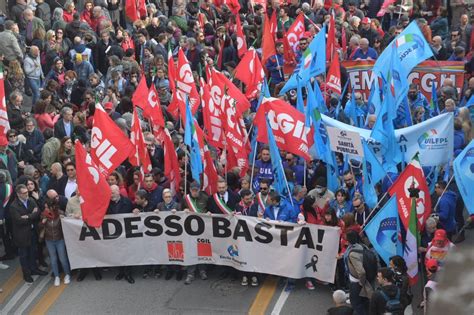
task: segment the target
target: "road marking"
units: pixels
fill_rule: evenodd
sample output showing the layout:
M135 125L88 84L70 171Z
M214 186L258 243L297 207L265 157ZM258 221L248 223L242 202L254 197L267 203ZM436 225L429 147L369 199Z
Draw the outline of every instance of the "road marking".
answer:
M4 302L17 287L21 282L22 280L22 272L20 267L19 266L16 270L3 286L3 292L0 296L0 304L3 304Z
M265 312L272 299L277 287L278 281L278 277L272 276L267 276L263 284L259 290L249 310L248 315L261 315L265 314Z
M291 292L289 290L288 292L285 290L287 285L288 284L286 284L281 293L271 313L271 315L279 315L283 307Z
M23 296L27 291L33 284L28 284L25 282L2 309L1 313L4 314L8 314L17 303ZM35 280L39 277L35 275L31 277Z
M20 305L18 309L14 312L19 314L23 314L25 311L30 305L34 300L34 299L38 297L41 292L52 279L48 274L47 276L43 276L43 277L40 282L28 296Z
M46 314L51 306L52 306L61 295L67 286L68 285L61 284L59 287L51 286L45 294L40 300L32 309L29 314L31 315L42 314Z

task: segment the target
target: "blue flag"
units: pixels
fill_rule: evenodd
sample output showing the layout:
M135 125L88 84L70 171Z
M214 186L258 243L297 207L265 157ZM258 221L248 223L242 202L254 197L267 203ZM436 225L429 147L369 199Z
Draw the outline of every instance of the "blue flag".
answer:
M304 101L303 96L302 90L303 88L303 84L301 80L297 78L297 95L296 106L297 110L303 113L304 113L305 109ZM309 97L309 96L310 95L306 96Z
M420 30L417 24L417 21L413 21L406 27L404 31L393 40L382 53L378 58L372 70L372 72L379 76L389 68L391 55L394 51L399 58L400 64L405 73L410 73L413 68L423 61L433 56L433 53L429 44Z
M318 84L316 80L315 79L314 86L314 90L309 81L307 84L307 105L307 106L311 106L312 108L316 107L322 115L323 114L327 114L328 112L327 106L325 104L324 99L321 92ZM312 105L308 105L310 103Z
M362 140L364 149L364 158L366 165L368 173L370 177L374 184L378 183L378 182L384 178L387 174L383 167L377 158L375 154L371 148L370 148L365 140Z
M368 100L368 113L366 119L365 125L368 125L368 119L369 115L375 115L377 116L380 111L381 105L380 89L378 85L378 81L379 80L375 79L372 84Z
M430 103L429 110L429 116L430 118L439 115L440 111L439 110L437 95L436 86L434 81L432 81L432 90Z
M397 202L396 194L395 193L384 206L367 224L364 229L367 236L376 251L388 266L390 262L390 258L396 255L401 251L396 247L400 247L400 244L398 240L399 222Z
M461 195L467 210L472 216L474 213L474 195L473 191L474 183L474 140L472 140L466 147L456 158L453 163L454 173L455 179Z
M362 188L365 202L372 209L376 206L378 201L377 194L375 187L376 182L370 173L376 173L376 175L379 180L385 176L381 175L384 173L378 173L379 171L377 165L378 162L373 153L367 145L365 140L362 140L363 144L364 152L363 167L363 186ZM371 160L369 163L369 159ZM382 176L381 178L378 176Z
M274 178L273 186L278 193L279 193L282 198L286 198L288 196L289 199L291 199L291 192L288 191L287 187L287 181L285 175L283 166L281 156L274 137L272 129L269 124L268 119L266 119L267 130L268 138L268 144L270 151L272 166L272 170Z
M296 76L298 75L300 80L304 86L310 79L322 73L326 73L326 26L324 26L314 38L308 47L304 52L301 58L300 63L297 68L299 71L294 73L286 83L280 92L280 96L288 91L297 87L297 81Z
M351 98L351 100L347 102L345 107L344 110L345 115L350 119L352 125L358 127L357 122L357 105L355 99L355 93L354 89L352 89Z
M370 137L380 143L383 158L384 156L383 167L388 172L398 173L396 166L399 163L404 159L396 138L393 122L396 115L395 111L396 107L393 90L393 86L389 84L391 76L388 72L387 80L384 83L384 97L381 109L371 133Z
M254 124L253 123L253 128L251 140L251 151L249 155L249 160L253 163L254 159L254 155L257 148L256 147L258 143L257 144L258 127ZM262 84L261 91L256 109L255 111L257 112L262 102L264 97L270 98L270 94L267 83L266 78L264 78L264 82Z
M192 176L195 181L200 184L200 176L203 171L203 164L201 155L200 151L200 147L195 126L195 120L192 114L190 106L187 97L186 99L186 114L185 133L184 142L190 149L190 159Z
M335 117L333 117L337 120L339 120L340 110L341 110L342 100L345 94L347 88L350 81L351 80L347 80L345 85L342 91L342 93L340 97L337 105L335 111Z

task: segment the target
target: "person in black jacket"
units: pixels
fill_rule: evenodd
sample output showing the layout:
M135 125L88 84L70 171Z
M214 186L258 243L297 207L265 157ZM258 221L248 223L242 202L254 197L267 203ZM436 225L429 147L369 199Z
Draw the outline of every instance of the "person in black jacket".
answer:
M109 206L107 210L107 214L117 214L132 213L133 208L132 203L128 198L121 196L119 186L115 185L111 185L111 200ZM135 281L132 276L132 266L123 266L119 268L119 272L115 279L120 280L124 278L132 285Z
M208 205L207 207L209 212L219 214L228 214L235 211L237 205L241 199L239 195L229 190L228 189L227 183L224 178L219 178L217 182L217 193L213 194L208 200Z
M9 143L8 144L8 148L14 153L17 160L20 175L22 174L24 169L26 165L32 163L33 159L33 155L30 151L25 148L25 143L19 140L17 131L11 128L6 135L8 139Z
M373 293L370 302L369 315L380 315L385 314L388 312L395 315L399 314L403 314L403 305L400 299L400 290L394 283L394 273L391 269L383 267L379 269L377 275L377 280L381 287ZM387 302L390 301L399 301L400 310L391 309L387 309Z
M37 163L41 162L41 154L42 150L45 140L43 134L36 127L36 122L34 118L28 117L25 121L25 131L22 133L26 139L25 148L33 157L32 163Z
M0 168L9 172L12 182L15 182L17 178L18 174L17 160L14 153L8 148L8 142L5 136L3 135L1 136L0 137Z
M23 97L21 93L17 91L11 93L9 99L10 101L7 106L7 111L10 128L15 130L20 131L24 129L24 119L27 117L28 113L23 113L22 109L23 101Z
M23 275L25 282L29 284L33 283L32 275L47 275L47 272L39 270L36 262L37 256L37 251L36 253L38 239L37 236L37 225L40 216L40 212L37 205L33 199L28 197L28 190L26 186L22 184L18 184L15 189L17 197L10 206L10 214L12 218L13 226L13 239L18 248Z

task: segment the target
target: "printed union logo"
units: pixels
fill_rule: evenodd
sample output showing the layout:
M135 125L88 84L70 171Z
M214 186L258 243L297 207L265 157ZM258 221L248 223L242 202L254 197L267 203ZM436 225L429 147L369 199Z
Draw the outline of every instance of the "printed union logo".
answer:
M239 255L238 250L238 249L237 245L230 245L227 249L228 252L231 257L235 257Z
M212 248L210 240L206 239L197 239L197 253L198 257L212 257Z
M345 137L347 136L347 132L343 130L340 131L340 136Z
M448 139L444 137L440 137L436 129L432 129L422 134L418 139L418 143L420 148L423 149L444 149L447 147L448 143Z
M167 241L168 255L169 261L178 261L183 262L184 260L184 250L182 241Z

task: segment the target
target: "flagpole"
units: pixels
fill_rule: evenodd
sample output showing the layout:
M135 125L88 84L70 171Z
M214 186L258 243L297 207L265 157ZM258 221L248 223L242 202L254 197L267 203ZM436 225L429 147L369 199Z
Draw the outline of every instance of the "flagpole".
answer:
M252 167L251 173L250 184L252 188L253 186L254 169L255 159L256 161L256 155L257 151L258 141L255 141L255 145L253 155L253 159L251 167Z
M188 160L187 162L188 158L188 151L186 147L185 152L186 161L185 159L184 179L184 194L183 198L186 195L187 191L187 170ZM178 188L179 190L179 187Z
M377 211L375 211L385 198L388 193L388 191L387 191L378 202L376 205L372 210L369 215L366 219L362 225L362 229L364 229L364 228L368 222L369 222L371 218Z
M438 205L442 197L447 190L449 186L454 178L454 174L453 174L447 184L442 193L439 197L434 207L433 208L433 212L435 212Z
M304 161L304 172L303 176L304 174L303 182L303 186L306 187L306 180L307 164L305 159Z
M286 175L285 174L283 165L281 159L280 160L280 165L283 171L284 178L290 201L292 206L294 206L294 204L292 200L291 192L290 191L288 182L286 178Z

